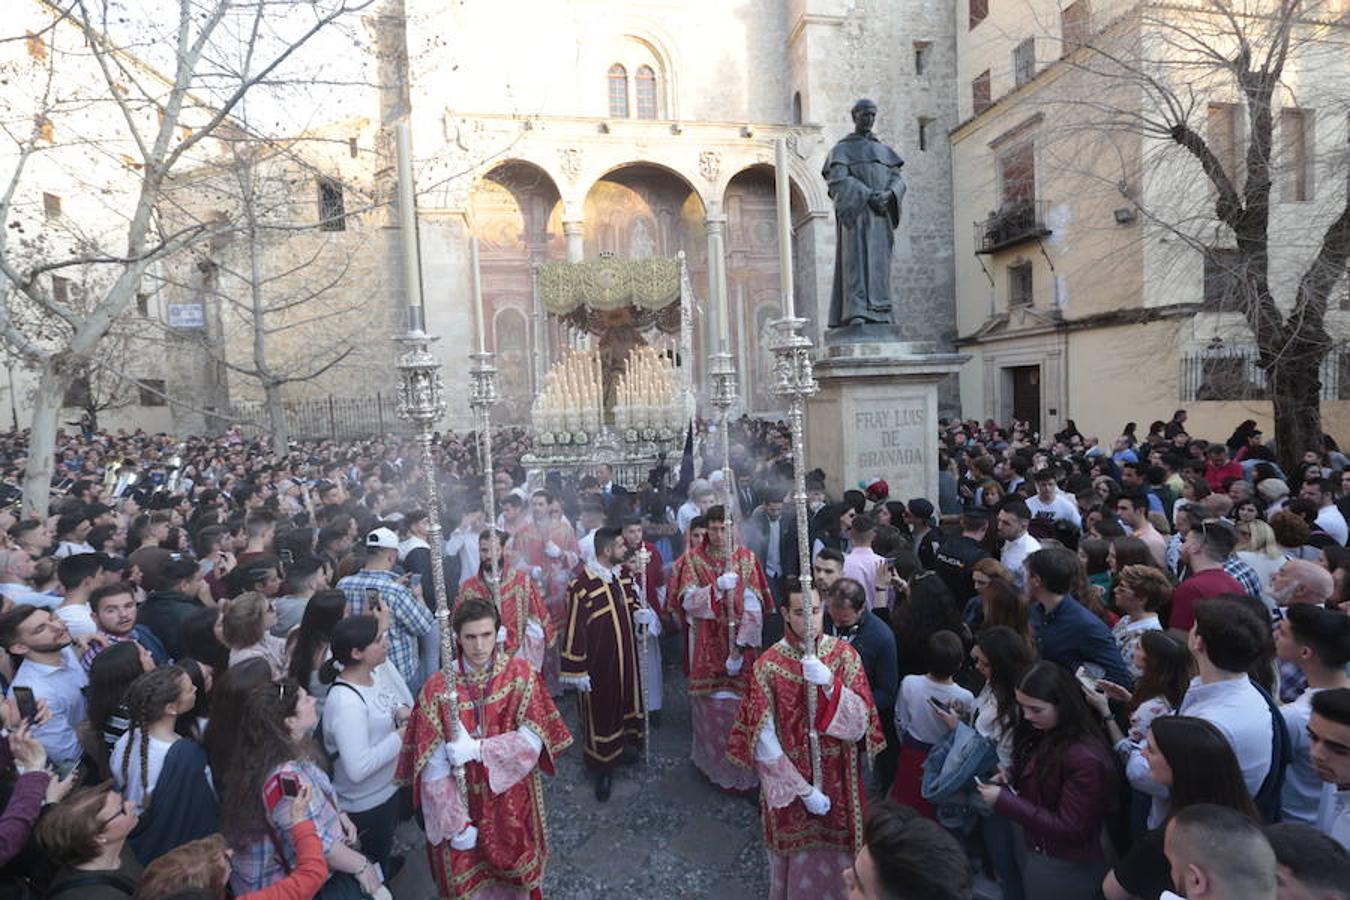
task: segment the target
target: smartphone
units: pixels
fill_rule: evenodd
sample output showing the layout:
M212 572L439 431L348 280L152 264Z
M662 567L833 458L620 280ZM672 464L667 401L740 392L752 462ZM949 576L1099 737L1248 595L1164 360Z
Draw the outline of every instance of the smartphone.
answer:
M20 717L24 720L31 722L35 719L38 712L36 698L31 688L24 686L16 686L11 690L17 705Z
M263 797L266 809L270 812L274 809L284 796L281 784L281 776L277 775L267 780L263 788Z
M83 779L83 773L81 770L81 761L76 759L57 765L56 768L57 774L60 779L65 779L72 772L76 772L75 783L78 785Z
M1076 671L1075 676L1083 686L1092 691L1100 691L1098 684L1101 676L1093 674L1091 670L1085 665L1080 665Z
M380 591L377 588L369 587L365 589L366 603L369 613L381 609Z
M950 714L952 711L950 705L934 697L927 698L930 705L943 712Z
M298 796L300 786L298 777L292 774L286 774L284 773L278 776L282 795L286 797L294 797Z

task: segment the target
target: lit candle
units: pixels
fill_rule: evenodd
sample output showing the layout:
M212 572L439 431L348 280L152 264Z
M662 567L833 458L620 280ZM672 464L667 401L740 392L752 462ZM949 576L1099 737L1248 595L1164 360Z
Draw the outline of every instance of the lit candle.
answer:
M478 236L471 236L470 241L471 271L475 324L479 353L485 353L485 327L482 292L479 250L479 240Z
M780 289L783 317L792 317L794 313L790 202L790 189L786 137L779 137L775 144L775 169L780 278Z

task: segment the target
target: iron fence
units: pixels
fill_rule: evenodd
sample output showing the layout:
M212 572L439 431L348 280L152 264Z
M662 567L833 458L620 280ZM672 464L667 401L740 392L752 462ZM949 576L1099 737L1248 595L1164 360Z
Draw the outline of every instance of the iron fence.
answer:
M325 398L282 401L291 438L299 440L316 440L329 439L352 440L393 433L409 434L408 423L396 416L396 402L393 394L357 397L329 395ZM247 432L266 433L272 430L265 402L248 401L231 406L228 414Z
M1258 365L1259 355L1256 347L1225 347L1221 349L1206 349L1182 355L1180 362L1180 400L1185 401L1254 401L1268 399L1266 372ZM1343 343L1331 349L1323 361L1319 375L1321 401L1350 400L1350 344Z

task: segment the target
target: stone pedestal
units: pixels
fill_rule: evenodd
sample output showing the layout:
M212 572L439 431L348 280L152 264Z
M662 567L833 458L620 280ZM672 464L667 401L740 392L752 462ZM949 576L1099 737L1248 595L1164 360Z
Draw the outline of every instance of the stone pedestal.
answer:
M945 377L958 371L969 355L937 352L933 344L903 340L899 326L845 326L828 331L814 367L821 390L809 400L807 411L807 460L810 468L822 467L828 475L827 490L836 498L846 489L856 488L861 480L879 477L888 482L891 499L903 501L922 496L938 505L938 383Z

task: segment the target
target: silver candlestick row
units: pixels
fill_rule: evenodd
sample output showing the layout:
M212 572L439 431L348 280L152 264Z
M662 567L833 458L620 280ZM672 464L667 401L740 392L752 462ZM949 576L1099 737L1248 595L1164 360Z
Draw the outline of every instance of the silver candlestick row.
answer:
M425 332L414 318L410 331L396 339L403 347L398 363L399 391L397 398L397 415L412 424L424 471L425 485L424 503L428 514L428 542L432 548L432 575L435 615L438 623L441 642L441 665L451 720L456 731L461 727L457 687L457 646L450 620L447 589L441 557L443 547L436 461L433 454L433 432L446 411L440 364L430 350L431 343L436 339ZM454 767L454 776L460 796L468 811L468 791L463 767Z
M711 384L710 402L716 410L722 454L722 490L723 496L725 573L734 574L735 526L735 499L730 460L729 412L738 401L738 380L734 359L731 353L722 351L710 355L709 373ZM732 593L728 591L723 593L723 603L727 619L728 660L736 658L738 654L736 621Z
M772 346L775 359L772 392L789 401L788 416L792 436L794 481L793 501L795 506L801 592L803 596L803 659L814 658L817 651L814 611L816 601L813 597L804 440L804 411L806 398L816 393L819 387L814 375L811 339L801 332L808 321L804 318L788 315L772 323L778 334ZM807 682L806 715L813 787L818 791L822 790L820 736L816 727L816 689Z

